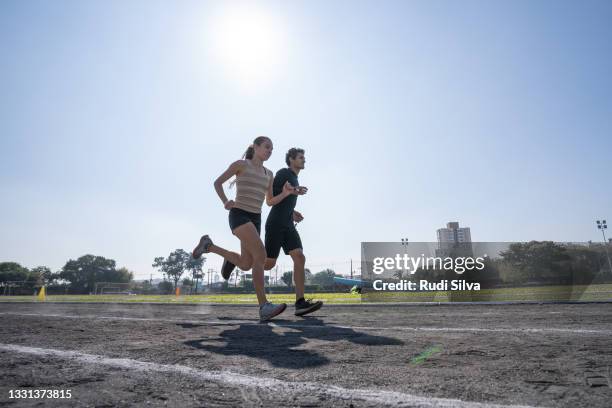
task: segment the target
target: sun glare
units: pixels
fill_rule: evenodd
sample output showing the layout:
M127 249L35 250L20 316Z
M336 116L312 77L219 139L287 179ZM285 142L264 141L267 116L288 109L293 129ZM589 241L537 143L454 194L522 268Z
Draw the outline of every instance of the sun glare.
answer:
M246 6L238 8L227 9L217 15L211 27L212 31L213 49L216 59L223 64L223 69L234 80L238 80L249 86L261 85L278 77L286 60L285 35L277 18L260 10Z

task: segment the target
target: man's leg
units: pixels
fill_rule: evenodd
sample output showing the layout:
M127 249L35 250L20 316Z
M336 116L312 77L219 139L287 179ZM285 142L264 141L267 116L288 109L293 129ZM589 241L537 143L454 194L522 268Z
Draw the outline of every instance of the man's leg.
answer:
M323 303L320 301L304 300L305 272L305 257L302 248L297 248L289 251L289 254L293 260L294 264L294 272L293 277L294 277L296 297L295 308L295 316L303 316L318 310L322 307Z
M275 267L277 259L275 258L271 258L267 257L264 266L265 271L270 270Z
M294 266L293 271L293 276L295 285L296 301L304 297L305 275L305 257L302 248L297 248L288 252L293 261Z
M295 311L295 316L302 316L315 311L321 308L323 304L321 301L312 302L312 301L304 299L305 283L305 257L303 253L301 240L297 231L294 229L292 230L287 230L284 236L283 248L287 254L291 256L294 266L294 272L293 274L296 294Z

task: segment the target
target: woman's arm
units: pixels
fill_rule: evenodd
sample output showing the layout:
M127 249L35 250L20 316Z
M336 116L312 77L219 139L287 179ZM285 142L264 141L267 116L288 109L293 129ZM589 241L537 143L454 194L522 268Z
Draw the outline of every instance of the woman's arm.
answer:
M243 168L244 164L244 160L239 160L232 163L214 182L214 187L219 197L223 203L226 209L230 209L233 205L233 200L228 200L224 192L223 187L223 183L225 182L233 176L238 174Z

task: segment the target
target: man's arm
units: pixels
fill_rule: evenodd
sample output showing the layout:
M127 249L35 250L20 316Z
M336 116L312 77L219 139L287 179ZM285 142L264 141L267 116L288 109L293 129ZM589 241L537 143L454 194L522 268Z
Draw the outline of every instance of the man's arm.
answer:
M281 193L275 196L274 197L273 192L272 181L270 181L269 187L266 196L266 202L269 207L273 206L277 204L283 200L288 196L295 193L295 189L287 180L284 185Z
M293 221L297 223L301 222L304 218L302 214L299 212L295 210L293 212Z
M287 170L285 169L280 169L276 174L273 181L273 192L276 196L277 195L282 192L283 187L285 183L289 180L289 175Z

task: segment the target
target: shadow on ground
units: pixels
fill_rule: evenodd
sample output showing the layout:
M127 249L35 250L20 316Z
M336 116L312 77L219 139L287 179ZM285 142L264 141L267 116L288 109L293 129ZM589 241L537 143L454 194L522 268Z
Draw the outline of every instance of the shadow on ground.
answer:
M274 367L297 369L322 366L330 363L329 359L315 349L299 348L311 339L330 342L347 341L355 344L373 346L399 346L405 344L398 339L382 336L372 335L349 328L329 325L314 316L297 323L290 320L275 320L273 324L237 324L237 328L222 331L217 338L207 338L183 342L188 346L214 353L225 355L242 355L268 361ZM280 333L274 331L275 327L281 327L290 330ZM197 325L190 325L185 328L192 328Z

